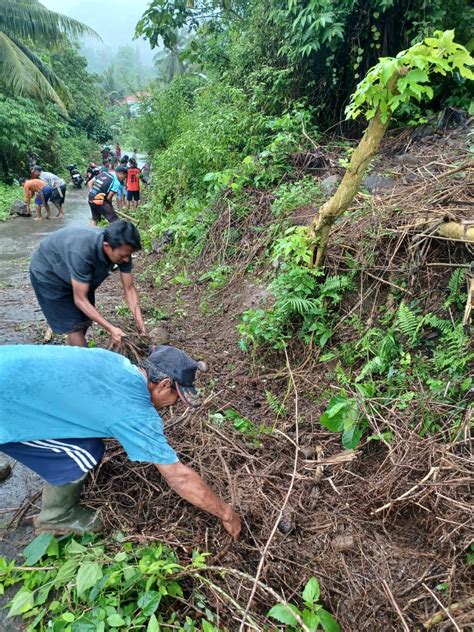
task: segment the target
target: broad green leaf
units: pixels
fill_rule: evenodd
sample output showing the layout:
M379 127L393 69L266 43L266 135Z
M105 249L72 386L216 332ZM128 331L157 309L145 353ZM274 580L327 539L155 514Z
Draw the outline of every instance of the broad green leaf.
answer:
M34 596L31 590L25 589L20 589L10 603L10 609L8 615L10 617L17 616L26 612L30 610L34 607Z
M146 632L159 632L159 625L156 616L153 614L150 618L150 619L147 626Z
M105 625L103 621L96 621L91 618L83 618L73 622L71 626L71 632L104 632L105 628Z
M114 560L117 562L121 562L126 560L127 558L127 553L123 551L120 551L115 555Z
M57 589L71 581L77 572L79 561L74 559L66 561L64 565L60 568L55 578L54 587Z
M53 587L51 583L49 582L48 582L40 588L39 589L36 595L35 601L35 605L37 606L42 605L45 603L48 598L49 594Z
M344 431L342 437L342 444L345 449L355 449L359 444L363 433L363 429L358 425L353 425L353 426Z
M47 552L48 548L52 541L56 541L53 535L44 533L35 538L23 551L22 553L26 560L26 566L32 566L38 562Z
M102 577L102 568L96 561L87 561L82 563L78 570L76 584L78 597L82 596L86 590L94 586L97 581Z
M305 609L302 614L303 621L309 629L309 630L313 631L317 630L320 622L318 614L309 609Z
M343 419L339 418L330 418L325 412L320 418L320 423L325 427L334 432L341 432L343 429Z
M59 546L58 541L54 538L53 538L50 543L48 547L46 552L48 556L54 557L58 557L59 555Z
M139 598L137 602L137 606L142 609L142 614L147 617L152 615L156 610L160 603L162 595L155 591L150 591L142 594Z
M340 626L331 614L322 607L318 612L318 616L320 620L320 623L324 631L325 632L340 632Z
M311 577L307 583L302 594L303 601L307 604L311 605L318 601L320 594L320 589L318 581L315 577Z
M295 606L289 604L289 608L280 603L278 603L269 610L268 615L273 618L282 623L290 625L296 625L297 621L290 609L298 612Z
M75 619L75 615L72 613L68 612L61 614L61 618L65 621L69 623L72 623Z
M337 398L332 398L330 402L326 411L329 417L334 417L339 411L348 406L348 401L346 398L336 397Z
M125 625L125 621L124 620L119 614L115 613L107 617L107 623L112 627L119 627Z
M87 548L83 546L77 542L73 539L66 545L67 553L70 555L78 554L87 552Z

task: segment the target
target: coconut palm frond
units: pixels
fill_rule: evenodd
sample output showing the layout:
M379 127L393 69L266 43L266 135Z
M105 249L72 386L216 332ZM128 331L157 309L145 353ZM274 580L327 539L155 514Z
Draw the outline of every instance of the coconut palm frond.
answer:
M75 37L82 35L86 35L100 39L99 35L91 28L79 21L56 12L50 11L37 0L0 0L0 30L9 35L15 36L21 39L27 39L37 42L46 42L50 45L60 42L65 34Z
M62 102L70 107L74 105L73 97L66 85L55 72L40 59L31 49L16 38L10 35L11 40L38 69L59 96Z
M10 90L12 94L23 96L36 96L42 99L54 101L61 109L62 113L67 116L67 112L64 104L59 95L36 65L18 46L8 35L0 31L0 83Z

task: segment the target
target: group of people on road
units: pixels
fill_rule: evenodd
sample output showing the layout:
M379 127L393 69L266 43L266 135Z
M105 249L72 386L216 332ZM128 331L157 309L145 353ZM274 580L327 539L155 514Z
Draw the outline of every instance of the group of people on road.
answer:
M119 217L114 207L114 196L117 201L117 208L120 213L126 205L127 210L137 208L140 202L141 179L147 183L147 164L142 169L137 166L136 149L131 157L126 154L122 156L120 147L117 143L116 149L112 157L108 146L102 149L103 161L102 168L90 162L88 172L91 176L86 180L89 188L88 200L91 211L93 225L97 225L98 221L103 218L110 222L116 221Z
M217 495L198 473L184 464L167 441L159 411L181 401L187 406L199 406L199 395L195 384L198 371L205 371L207 367L176 347L164 345L150 347L148 356L138 366L114 351L87 347L86 332L93 322L109 332L112 346L120 345L127 334L102 314L95 304L95 291L115 269L120 276L126 302L140 332L147 336L147 328L132 274L132 255L141 249L141 236L133 223L117 219L111 202L117 191L116 180L122 184L135 168L129 159L128 166L117 166L114 173L105 171L95 177L90 188L89 198L94 224L102 216L111 223L105 228L71 226L55 231L42 240L32 256L29 269L31 283L42 311L53 332L67 335L67 345L0 345L0 451L36 472L44 479L41 510L34 520L36 531L60 534L73 532L80 534L101 529L100 515L79 503L87 474L98 466L105 452L104 438L114 438L120 442L131 460L153 463L173 490L186 500L220 519L225 530L235 539L240 535L241 521L234 509ZM34 194L37 207L54 200L51 192L58 189L61 194L58 212L60 216L65 193L61 180L33 164L31 179L24 184L29 203ZM0 468L0 479L8 475L8 468Z
M137 158L137 152L135 148L132 156L122 155L120 144L117 143L114 151L107 144L101 148L102 165L98 166L94 163L90 162L86 176L86 183L89 188L88 198L92 219L92 225L96 225L101 218L111 222L117 221L119 216L114 207L114 198L116 198L118 212L124 209L136 209L140 202L141 181L149 184L149 165L145 163L142 168L138 167ZM62 178L50 172L46 171L37 163L38 157L33 153L29 158L30 178L20 177L19 182L24 187L26 209L25 216L32 216L31 205L33 201L35 207L34 220L43 220L42 208L46 219L51 219L50 202L57 208L57 218L65 217L63 208L66 192L66 183Z

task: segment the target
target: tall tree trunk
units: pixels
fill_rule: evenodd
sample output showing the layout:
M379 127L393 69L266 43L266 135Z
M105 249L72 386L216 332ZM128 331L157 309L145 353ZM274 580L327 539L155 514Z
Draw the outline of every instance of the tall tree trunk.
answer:
M378 149L390 122L390 115L385 123L382 122L380 108L371 120L360 142L354 151L348 168L336 192L320 209L309 228L309 238L315 252L314 265L318 267L323 261L331 227L339 216L347 209L357 192L368 166ZM407 69L403 68L392 76L387 85L387 89L393 94L396 90L397 81L401 75L406 74Z
M348 168L335 194L320 208L309 229L309 237L315 249L315 265L320 266L323 261L331 227L336 220L349 206L356 194L371 160L377 152L389 124L389 120L383 124L381 120L379 111L370 122L360 142L354 151Z

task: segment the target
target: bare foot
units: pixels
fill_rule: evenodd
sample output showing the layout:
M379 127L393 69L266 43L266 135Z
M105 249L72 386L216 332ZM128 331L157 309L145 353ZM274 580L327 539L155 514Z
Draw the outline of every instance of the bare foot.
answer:
M34 217L33 219L36 221L40 221L44 218L40 217Z
M55 217L58 218L63 218L65 216L64 213L60 213Z

